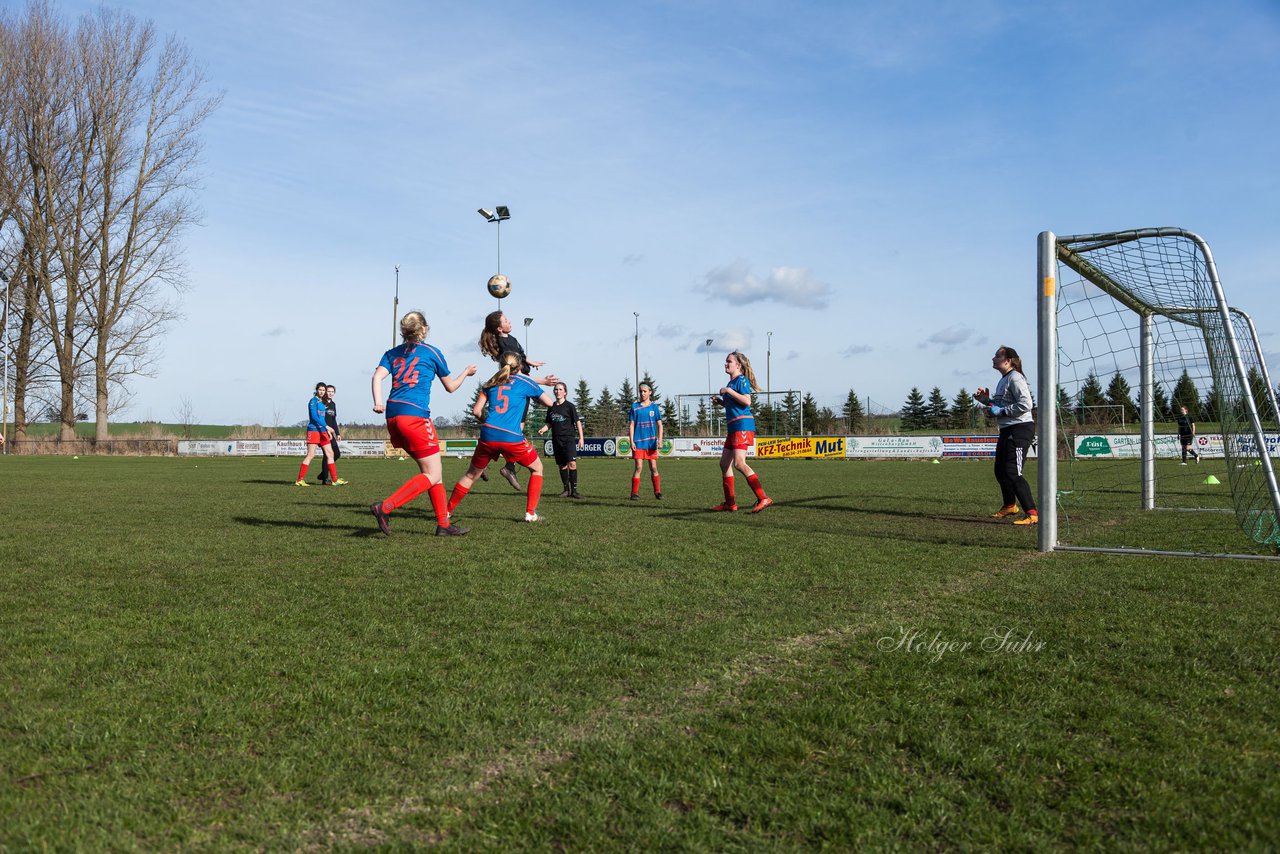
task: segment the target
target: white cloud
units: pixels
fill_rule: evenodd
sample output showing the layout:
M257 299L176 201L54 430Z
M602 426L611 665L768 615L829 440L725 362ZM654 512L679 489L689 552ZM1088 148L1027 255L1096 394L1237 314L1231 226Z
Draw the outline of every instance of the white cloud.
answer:
M974 329L960 325L954 325L933 333L917 346L921 349L937 346L942 354L948 354L963 346L981 346L986 340L985 336L980 336Z
M872 352L874 348L868 345L853 345L840 352L840 355L844 357L852 357Z
M815 279L807 267L773 267L767 277L762 278L753 273L745 261L739 259L729 264L709 271L697 289L707 294L709 298L737 304L770 301L801 308L823 309L829 305L834 290L830 285Z

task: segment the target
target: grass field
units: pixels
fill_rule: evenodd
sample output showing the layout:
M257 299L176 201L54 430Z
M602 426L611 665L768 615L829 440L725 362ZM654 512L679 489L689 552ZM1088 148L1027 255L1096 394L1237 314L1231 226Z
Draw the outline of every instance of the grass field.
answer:
M367 508L411 474L411 462L343 460L347 488L294 489L295 459L54 458L0 458L4 519L0 557L0 850L308 850L444 846L459 850L1117 849L1268 849L1280 844L1280 576L1273 564L1034 552L1034 532L986 519L999 500L987 462L760 462L758 470L779 505L760 515L705 513L720 497L714 462L663 462L664 501L628 502L629 462L583 460L581 503L557 498L559 478L549 477L543 525L520 524L523 502L502 480L478 485L456 514L472 535L438 539L424 498L393 516L393 537L378 534ZM449 460L450 484L464 464Z

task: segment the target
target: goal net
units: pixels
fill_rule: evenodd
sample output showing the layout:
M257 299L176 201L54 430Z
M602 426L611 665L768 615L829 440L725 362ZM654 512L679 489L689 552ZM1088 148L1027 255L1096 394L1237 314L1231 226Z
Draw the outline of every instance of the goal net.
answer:
M1197 235L1180 229L1162 228L1062 237L1044 231L1039 238L1038 350L1040 547L1208 554L1274 555L1280 542L1280 498L1272 458L1279 441L1275 392L1248 314L1227 304L1208 245Z

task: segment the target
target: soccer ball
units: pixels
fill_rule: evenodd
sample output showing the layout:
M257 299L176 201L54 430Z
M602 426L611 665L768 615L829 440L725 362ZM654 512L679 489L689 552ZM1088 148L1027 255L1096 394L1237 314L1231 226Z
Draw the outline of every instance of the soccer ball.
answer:
M498 274L489 278L487 285L487 289L490 295L498 299L504 298L510 294L511 288L511 281L504 275Z

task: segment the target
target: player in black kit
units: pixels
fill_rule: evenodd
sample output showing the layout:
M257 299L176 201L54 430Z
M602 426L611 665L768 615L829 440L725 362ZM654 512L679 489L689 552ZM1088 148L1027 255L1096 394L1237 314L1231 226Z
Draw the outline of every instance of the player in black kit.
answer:
M554 456L565 488L560 497L582 498L578 490L576 452L585 445L581 418L572 402L567 400L567 386L562 382L556 382L553 388L555 403L547 409L546 422L538 431L539 436L551 429Z

